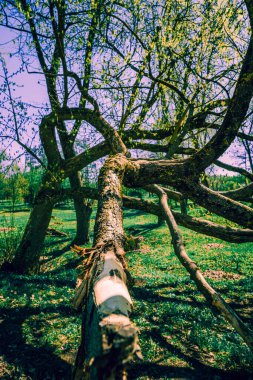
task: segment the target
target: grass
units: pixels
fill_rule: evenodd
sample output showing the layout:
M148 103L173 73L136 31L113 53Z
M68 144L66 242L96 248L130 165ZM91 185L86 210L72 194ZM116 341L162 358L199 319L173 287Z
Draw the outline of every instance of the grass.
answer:
M139 251L127 252L130 271L136 281L131 291L134 302L133 320L140 329L140 342L144 358L143 362L131 364L130 379L170 379L174 378L197 379L251 379L253 358L247 347L241 339L225 321L211 311L174 254L166 226L157 227L155 217L135 211L125 211L125 230L136 236L141 235L145 238ZM12 274L1 274L2 289L1 302L1 329L3 346L2 351L3 360L0 372L0 379L69 379L71 368L79 342L81 323L81 316L72 309L71 302L75 289L77 256L68 248L75 231L75 219L73 210L65 210L55 210L51 225L67 233L69 238L59 238L47 237L42 260L42 274L34 276L24 276ZM210 283L215 287L239 314L246 323L252 327L253 321L252 313L253 307L252 291L253 287L252 268L252 244L233 245L219 240L203 236L182 228L183 235L188 253L206 274ZM29 215L25 211L14 214L14 219L8 212L0 213L0 226L15 225L16 233L24 225ZM198 216L204 212L200 209L192 209L191 213ZM0 241L4 243L3 235Z

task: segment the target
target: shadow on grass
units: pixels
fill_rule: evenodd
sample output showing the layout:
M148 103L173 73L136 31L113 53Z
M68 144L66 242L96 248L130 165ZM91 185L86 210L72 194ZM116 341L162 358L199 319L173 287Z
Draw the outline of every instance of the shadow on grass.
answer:
M135 287L135 286L131 289L135 298L139 300L143 300L149 302L149 303L166 302L174 303L179 304L183 304L190 305L196 307L203 307L204 303L205 302L200 302L192 298L192 300L185 300L178 298L178 299L174 296L182 294L176 290L172 290L174 295L173 298L168 291L168 296L166 295L160 295L155 293L151 290L152 288L147 289L140 287ZM189 291L189 294L192 294L192 291ZM184 295L186 294L185 292Z
M31 286L34 284L35 285L37 290L39 289L43 289L48 286L51 285L59 287L66 286L70 288L75 288L76 284L76 278L71 278L69 275L69 278L63 279L61 278L45 277L42 273L41 276L36 278L32 277L28 278L27 276L25 279L25 283L21 284L20 285L20 289L17 289L17 293L20 293L21 296L24 293L29 294L30 291L32 293L33 290ZM0 279L1 281L1 276Z
M70 244L67 244L66 246L60 249L52 251L53 252L47 252L46 255L48 256L50 256L45 259L40 260L40 265L43 265L59 257L65 253L66 252L70 250Z
M194 369L181 367L176 367L157 363L145 362L131 364L129 371L129 379L136 379L140 378L147 379L152 379L191 380L198 380L202 379L209 380L252 380L252 375L248 373L244 372L228 371L228 372L220 370L212 369L211 367L198 369Z
M52 313L59 313L59 318L65 315L68 315L73 312L70 307L66 306L55 307L37 308L28 307L18 308L2 308L2 322L0 326L1 342L1 354L3 357L3 366L11 368L6 371L0 379L25 379L24 374L29 379L43 380L46 379L59 379L66 380L71 378L71 365L54 353L52 348L50 345L46 344L40 347L37 347L26 342L22 330L22 326L26 319L32 316L37 315L43 312L48 314Z
M132 364L128 371L129 375L129 379L137 379L144 376L148 379L159 379L163 378L168 379L197 379L194 375L196 372L195 370L175 367L158 363L153 363L146 361Z
M59 237L55 237L49 236L46 238L49 238L53 241L47 241L45 244L45 248L48 248L55 245L60 244L67 242L70 242L71 240L71 238L69 237L61 239Z
M134 227L130 227L126 228L126 231L132 235L135 236L142 234L142 235L152 231L152 230L157 228L159 227L157 223L147 223L143 225L139 225Z
M191 342L185 341L185 350L174 345L174 341L170 342L171 336L163 336L163 328L160 321L166 321L169 312L170 317L179 313L177 308L174 313L173 308L168 311L159 312L159 318L153 318L153 313L149 312L145 313L145 318L148 323L149 328L142 333L142 340L147 342L151 338L159 348L159 354L161 349L170 357L170 353L178 358L180 365L176 366L166 364L166 359L164 355L158 360L154 357L151 362L143 362L131 364L129 375L129 379L163 379L207 379L220 380L218 379L234 380L243 379L248 380L252 380L253 373L247 372L246 368L241 370L225 370L209 365L208 360L204 357L210 353L200 350L197 345L191 344ZM168 295L160 295L155 292L161 290L165 289L172 284L164 283L155 285L143 285L146 287L133 287L132 291L136 300L150 303L153 310L157 308L160 303L164 305L168 303L176 305L187 305L201 310L206 304L205 300L200 302L192 298L192 302L189 298L190 293L193 294L191 288L183 291L174 289L168 289ZM174 327L173 333L180 336L181 330ZM180 299L182 294L187 296L187 299ZM196 313L190 319L188 314L188 320L196 317ZM139 312L134 317L140 317ZM181 364L183 360L186 364ZM171 291L173 295L169 296Z
M32 380L59 379L66 380L71 378L71 365L54 353L53 347L48 344L37 346L27 343L22 331L25 320L41 313L45 313L46 318L50 319L52 314L56 313L59 319L74 313L70 306L59 305L37 308L28 306L22 307L4 308L0 331L2 335L1 342L5 342L2 351L6 363L12 367L12 372L1 379L18 380L24 379L23 374ZM129 379L136 379L140 378L151 379L208 379L212 380L227 379L242 379L249 380L253 377L246 372L222 371L205 364L198 359L198 351L187 350L187 355L171 343L161 334L161 318L157 327L151 317L147 317L150 324L151 330L146 334L147 340L150 336L161 348L189 364L193 368L178 367L159 362L145 362L131 364ZM81 258L77 257L58 267L53 269L42 275L34 277L22 276L10 278L16 285L18 294L31 292L33 283L38 289L43 289L48 285L75 287L75 279L65 271L75 269ZM180 296L182 292L175 289L171 290L175 296L171 296L168 290L168 296L156 294L156 292L173 284L169 283L142 287L134 287L133 292L138 301L144 300L151 303L160 302L173 302L177 304L185 304L193 306L202 307L204 303L193 300L183 300L176 296ZM69 245L59 250L49 253L49 261L60 256L69 249ZM192 290L184 289L183 294L188 295L192 294ZM143 229L150 225L157 229L157 224L148 224L139 229ZM63 243L58 240L54 245ZM40 321L38 321L38 327L40 327Z
M47 273L49 273L55 275L59 275L63 272L67 271L68 270L72 270L76 269L79 264L81 263L82 259L83 258L78 257L77 258L70 261L65 264L61 264L61 267L57 268L53 268L53 269L47 271Z
M43 273L39 275L35 276L29 276L13 274L0 273L0 283L5 281L5 284L7 281L7 286L10 290L13 289L15 290L15 299L18 300L20 296L26 294L28 298L35 292L39 290L44 290L46 293L48 290L48 286L65 287L74 289L76 285L76 276L74 272L73 275L70 272L69 274L59 278L56 276L49 276ZM14 294L11 295L14 297Z
M154 341L158 343L160 347L163 347L166 351L171 353L181 359L187 362L193 369L186 368L186 369L179 368L175 368L172 374L168 371L166 378L174 377L179 378L184 374L183 378L188 379L237 379L251 379L250 374L245 371L239 371L241 372L233 371L226 371L215 368L205 364L198 358L199 354L197 350L192 351L190 355L183 352L172 344L168 342L166 338L162 336L157 328L151 330L150 335ZM173 368L169 369L173 371ZM181 373L183 369L183 373L179 374Z

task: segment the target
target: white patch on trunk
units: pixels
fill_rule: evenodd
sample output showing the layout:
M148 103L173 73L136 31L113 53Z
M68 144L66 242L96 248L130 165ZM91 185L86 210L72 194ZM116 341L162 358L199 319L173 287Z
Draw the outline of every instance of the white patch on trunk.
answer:
M132 301L126 285L126 276L122 265L113 252L109 252L105 255L104 266L103 271L99 274L98 280L94 286L94 299L95 303L98 307L101 314L105 315L116 314L120 314L128 316L131 311L132 307Z

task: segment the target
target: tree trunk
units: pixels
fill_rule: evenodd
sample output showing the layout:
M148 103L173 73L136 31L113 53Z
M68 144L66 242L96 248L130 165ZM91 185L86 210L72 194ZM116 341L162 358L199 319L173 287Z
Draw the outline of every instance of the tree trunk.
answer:
M53 200L49 195L48 197L44 194L38 193L35 200L34 206L32 210L23 235L22 239L16 252L15 257L11 265L11 269L19 273L35 273L39 272L39 262L40 256L43 246L46 234L50 221L54 204Z
M182 198L180 202L181 213L184 215L187 215L187 198Z
M90 241L89 234L90 224L90 220L92 212L92 202L88 202L85 198L79 191L82 187L82 182L81 177L79 172L76 172L69 177L71 186L71 188L74 192L73 198L75 211L76 215L76 235L73 241L73 244L82 245L86 244Z
M165 223L165 222L164 218L160 215L159 214L157 221L157 226L159 227L164 225Z
M59 190L59 182L55 181L52 173L47 172L44 176L39 190L36 196L32 210L20 243L15 254L14 260L9 264L4 265L6 269L20 273L30 274L39 272L39 261L44 242L51 217L53 208L56 200L54 196L55 190Z
M89 243L90 239L89 233L90 231L90 222L92 211L92 204L84 199L78 199L74 198L74 203L76 215L76 235L73 241L73 243L79 245L83 245Z
M76 216L76 235L73 240L72 244L83 245L89 243L89 233L90 219L92 211L92 202L89 203L79 191L81 188L83 183L82 182L81 176L79 171L74 171L69 175L69 179L71 187L73 191L73 197L74 205ZM58 130L59 135L63 151L65 160L69 160L74 158L76 154L74 148L74 143L73 139L69 136L64 122L60 122L60 126Z
M84 258L81 277L81 283L78 288L74 302L76 308L85 307L83 314L82 333L81 341L76 360L73 377L75 380L84 379L126 379L125 366L139 350L137 336L137 330L129 318L132 307L132 302L127 287L127 278L125 256L123 247L124 241L124 234L122 220L122 200L121 187L126 160L121 154L112 158L109 158L101 170L99 180L99 197L93 248L81 252Z

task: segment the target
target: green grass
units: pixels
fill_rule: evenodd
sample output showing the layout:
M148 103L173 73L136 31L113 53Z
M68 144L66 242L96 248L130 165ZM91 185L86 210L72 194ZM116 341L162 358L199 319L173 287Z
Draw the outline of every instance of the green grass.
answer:
M130 369L130 378L147 379L198 378L250 378L249 374L253 366L253 357L242 340L224 320L211 311L174 254L166 226L156 227L156 217L133 211L125 211L125 230L135 236L141 235L145 238L139 251L127 252L130 272L136 281L131 291L134 302L133 320L140 329L140 342L144 359L142 363L133 363ZM1 304L1 324L4 359L0 379L68 379L80 338L81 318L71 307L71 300L75 293L76 267L79 258L68 248L75 231L75 216L73 210L54 210L51 226L67 232L69 238L57 238L47 237L42 259L42 274L34 276L25 276L10 274L1 274L2 289ZM252 314L253 306L252 291L253 287L252 268L252 244L233 245L219 240L203 236L182 228L188 254L207 274L209 281L252 328L253 321ZM28 218L28 212L18 212L13 216L7 212L0 213L0 226L15 226L17 234ZM199 216L204 210L198 209L190 212ZM0 241L4 245L4 238L1 234Z

